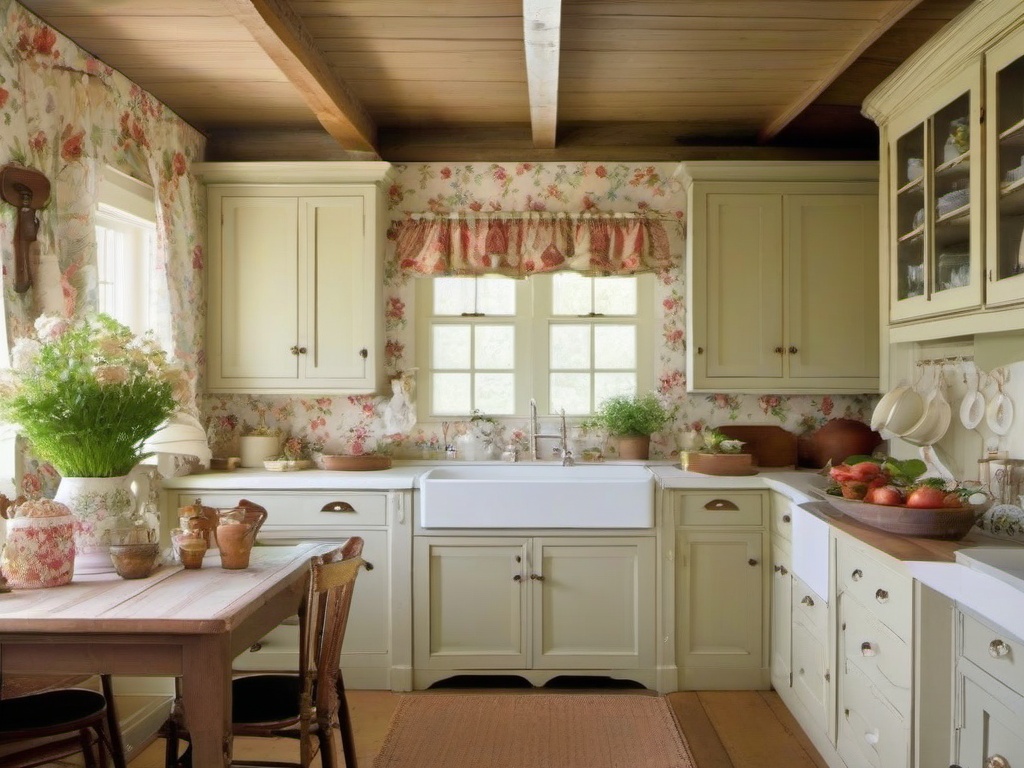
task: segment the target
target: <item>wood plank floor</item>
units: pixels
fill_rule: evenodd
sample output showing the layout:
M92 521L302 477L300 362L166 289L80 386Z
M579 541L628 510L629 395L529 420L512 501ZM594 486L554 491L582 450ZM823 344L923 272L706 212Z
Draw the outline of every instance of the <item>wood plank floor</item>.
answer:
M827 764L815 751L775 692L727 691L723 692L682 692L668 695L668 700L676 713L699 768L764 768L768 766L785 766L789 768L827 768ZM360 768L370 768L384 740L392 714L401 695L385 691L349 691L349 699ZM235 756L265 759L296 759L296 742L288 740L237 739ZM163 741L157 741L131 761L131 768L163 768Z

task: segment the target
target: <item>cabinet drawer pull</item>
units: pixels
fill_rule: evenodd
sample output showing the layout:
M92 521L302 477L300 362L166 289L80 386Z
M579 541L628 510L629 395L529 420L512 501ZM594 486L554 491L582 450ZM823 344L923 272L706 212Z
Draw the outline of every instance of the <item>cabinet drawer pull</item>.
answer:
M738 511L739 507L732 501L725 499L713 499L705 504L704 508L710 511Z
M1010 764L1006 758L997 754L998 755L993 755L986 759L984 764L984 768L1011 768Z
M544 581L545 577L543 575L535 574L531 574L529 579L536 581Z
M809 607L813 607L815 603L812 597L806 594L801 600L801 604L805 605Z
M252 653L256 653L262 650L263 646L261 642L255 642L249 647L248 652Z
M889 598L889 594L886 590L879 588L881 589L876 590L875 597L877 602L882 603L886 603Z
M851 574L851 579L856 582L863 578L863 572L859 569L855 569Z
M362 348L359 352L359 356L364 359L364 360L368 358L368 349L364 348Z
M876 651L870 642L865 641L861 645L861 650L862 656L868 657L872 657L876 655Z
M782 517L782 522L787 523L791 522L791 515L785 513Z
M864 733L864 739L868 744L873 746L878 744L879 740L879 733L876 731L873 731Z
M784 576L788 574L788 569L784 566L780 566L781 570L781 575L783 575Z
M780 346L778 346L773 349L776 354L780 354L780 355L784 353L784 348Z
M797 354L799 350L798 349L798 348L794 346L790 346L788 349L789 354Z
M830 672L826 671L824 674L824 679L826 682L830 682L831 677Z
M326 504L322 507L321 512L339 512L354 513L357 511L350 503L342 501L334 501Z
M520 582L522 578L521 574L515 574L511 579L515 582Z
M757 566L759 562L758 560L754 558L750 558L749 560L748 558L748 564L752 567Z
M989 647L989 654L994 658L999 658L1008 655L1010 652L1010 646L1001 639L997 639L990 642Z

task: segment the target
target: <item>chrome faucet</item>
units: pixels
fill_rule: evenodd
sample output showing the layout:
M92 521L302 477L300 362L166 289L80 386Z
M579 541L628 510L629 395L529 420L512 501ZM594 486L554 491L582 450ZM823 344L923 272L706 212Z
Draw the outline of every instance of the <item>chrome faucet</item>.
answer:
M554 450L555 454L562 457L562 466L573 466L575 463L572 452L568 445L566 421L564 407L560 412L560 430L558 434L544 434L539 431L539 427L536 401L532 397L529 402L530 410L529 435L530 457L535 462L538 458L538 440L543 438L548 439L557 439L561 442Z

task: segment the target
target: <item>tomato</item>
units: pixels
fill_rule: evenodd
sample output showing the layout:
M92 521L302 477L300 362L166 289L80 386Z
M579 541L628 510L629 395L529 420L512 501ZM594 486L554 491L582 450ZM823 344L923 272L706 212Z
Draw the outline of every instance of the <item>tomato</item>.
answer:
M906 503L907 507L923 509L934 509L943 508L947 494L945 490L940 489L928 486L921 486L912 491L907 498Z
M870 489L864 501L876 504L888 506L901 506L904 502L903 496L899 489L890 485Z
M862 482L869 482L883 474L883 471L880 465L869 461L864 461L849 467L849 472L854 480Z

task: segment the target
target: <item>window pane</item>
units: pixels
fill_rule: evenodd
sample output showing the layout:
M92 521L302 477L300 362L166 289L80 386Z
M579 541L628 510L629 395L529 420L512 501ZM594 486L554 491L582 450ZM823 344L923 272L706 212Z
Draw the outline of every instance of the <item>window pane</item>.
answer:
M595 325L594 330L594 368L599 369L612 369L635 368L637 359L636 350L636 336L635 325Z
M514 366L514 328L510 326L504 326L476 325L475 330L475 354L474 367L478 369L498 369L511 370Z
M472 412L471 389L471 376L467 373L435 373L432 377L433 413L440 415L468 415Z
M447 325L433 325L432 330L432 369L470 369L471 331L470 326Z
M589 370L591 365L590 346L590 325L567 325L559 324L550 326L550 338L549 365L551 369Z
M595 405L599 405L605 400L613 395L622 394L631 395L636 393L636 374L632 372L624 372L602 373L594 374Z
M550 400L552 412L559 412L563 407L567 415L582 415L591 414L590 375L586 373L550 373Z
M477 306L476 311L489 315L495 315L514 316L516 311L515 291L517 282L511 278L499 277L476 278L477 290Z
M474 297L475 279L464 277L440 277L432 279L432 285L434 300L433 314L439 316L459 316L464 312L475 312Z
M589 314L592 309L592 286L593 278L585 277L573 272L560 272L552 275L552 314L577 316Z
M478 373L475 377L475 407L488 415L514 415L515 404L514 389L514 373Z
M594 279L594 311L599 314L610 315L637 315L637 279L633 277L602 277Z

